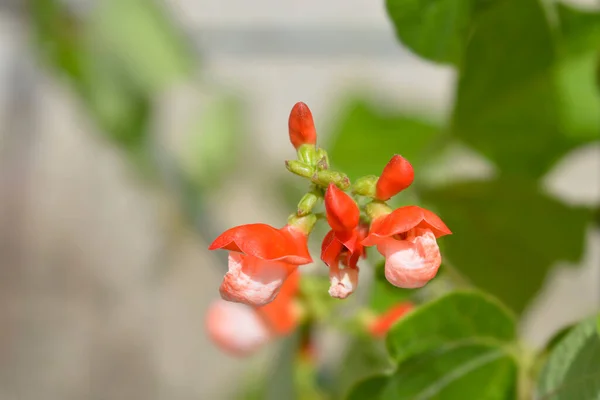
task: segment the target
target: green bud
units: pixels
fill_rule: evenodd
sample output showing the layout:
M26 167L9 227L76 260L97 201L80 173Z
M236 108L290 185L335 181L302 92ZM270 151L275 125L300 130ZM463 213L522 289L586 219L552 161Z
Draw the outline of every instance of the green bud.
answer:
M344 174L336 171L328 170L319 170L314 173L311 178L312 182L322 187L327 187L330 183L334 183L338 187L343 190L348 189L350 185L350 181L348 177Z
M315 165L318 159L316 150L315 145L309 144L304 144L299 147L297 151L298 159L302 162L308 165L313 166Z
M374 197L376 192L376 185L379 178L374 175L369 175L360 178L354 182L352 188L352 192L359 195L371 197Z
M365 205L365 211L368 217L374 220L380 217L388 214L392 212L392 209L384 202L375 200Z
M294 160L284 162L287 169L291 172L297 175L307 178L311 178L314 173L314 169L310 166L300 161Z
M319 198L316 194L312 192L307 192L302 198L298 204L297 213L298 216L302 216L306 215L310 213L317 202Z
M317 217L313 214L309 214L304 216L298 216L295 214L291 214L288 219L288 224L297 228L303 232L307 235L311 232L313 228L317 221Z
M329 160L327 152L323 149L322 148L318 148L316 152L317 163L316 165L317 169L323 170L324 169L328 169L329 167Z

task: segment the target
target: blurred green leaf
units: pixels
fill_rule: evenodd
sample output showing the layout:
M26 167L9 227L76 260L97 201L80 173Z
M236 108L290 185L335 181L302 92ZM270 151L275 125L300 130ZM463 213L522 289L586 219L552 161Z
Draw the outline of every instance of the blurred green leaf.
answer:
M328 147L330 158L335 167L345 172L352 179L368 174L379 175L386 164L396 152L411 161L414 166L423 161L426 150L431 151L436 150L431 148L433 141L439 136L440 128L434 123L425 121L399 113L384 111L378 107L363 100L356 99L349 102L332 133Z
M585 236L590 214L588 210L568 206L544 194L531 181L511 179L486 182L474 182L460 183L444 188L428 190L421 193L423 199L434 206L454 234L442 239L446 246L446 255L457 269L472 283L496 296L516 312L521 312L542 285L549 269L556 261L563 260L575 262L582 256Z
M388 372L394 369L384 345L381 340L375 340L370 337L355 337L349 344L346 349L345 355L336 372L336 377L334 387L335 392L341 399L345 396L354 383L363 379L376 373Z
M34 35L39 53L43 61L62 75L66 76L80 97L100 131L122 146L133 163L143 172L147 172L149 165L146 141L146 131L151 109L150 99L133 86L115 58L102 47L95 46L96 42L90 41L86 24L79 20L61 3L55 0L33 0L32 5L32 14Z
M466 47L464 59L461 66L451 130L455 136L493 161L500 169L502 174L517 176L541 177L563 155L575 145L566 140L560 129L557 94L554 80L555 46L551 29L546 14L539 0L504 0L495 2L493 7L477 15L475 28Z
M243 132L242 119L242 105L238 98L228 96L219 96L208 101L199 114L195 116L190 130L186 137L182 157L182 168L190 177L195 184L204 187L217 185L228 171L234 166L239 150L240 137Z
M508 310L496 301L478 292L454 292L418 308L397 323L388 334L387 342L391 355L399 363L396 371L388 376L376 376L359 383L351 392L349 399L367 398L380 400L405 399L486 399L511 400L515 398L517 367L516 362L511 354L515 339L515 320Z
M470 29L472 15L477 0L439 0L434 2L423 0L386 0L387 10L395 28L398 37L402 43L419 55L427 59L438 62L459 64Z
M517 364L510 354L506 350L492 345L463 343L454 347L445 347L407 360L400 365L397 371L384 382L381 377L375 381L369 381L358 387L358 391L363 394L375 384L380 384L380 388L376 390L377 396L361 397L365 399L390 400L404 399L408 400L425 399L453 400L459 399L513 400L517 397L515 392L517 371ZM349 398L359 398L354 391Z
M542 399L562 400L585 399L594 399L600 397L600 337L596 329L597 317L586 320L569 332L559 344L555 346L546 363L541 373L537 388L537 398Z
M574 7L570 5L559 2L556 6L559 20L559 41L561 49L565 56L587 53L591 50L600 51L600 12L591 10L586 10Z
M474 345L485 344L497 346L505 346L511 344L515 339L515 323L514 318L509 311L496 300L479 292L453 292L427 304L422 305L396 323L389 332L387 338L388 349L392 357L399 363L411 357L431 351L457 347L464 345Z
M386 386L389 382L389 377L385 375L377 375L366 379L360 382L353 387L347 399L347 400L384 399L381 394L385 391Z
M128 77L142 90L147 93L152 94L157 92L189 75L193 72L194 58L192 51L180 33L168 17L166 8L155 0L103 0L92 14L90 34L98 46L103 46L118 60Z
M556 6L559 19L559 31L558 40L560 60L557 66L557 79L561 105L561 117L565 133L571 138L582 143L600 138L600 89L596 84L596 71L600 58L600 12L585 11L560 3Z

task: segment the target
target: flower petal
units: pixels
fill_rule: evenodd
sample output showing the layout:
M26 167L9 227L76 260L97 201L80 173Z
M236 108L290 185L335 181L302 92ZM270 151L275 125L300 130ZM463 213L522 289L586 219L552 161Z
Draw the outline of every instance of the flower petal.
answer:
M298 291L300 274L295 270L285 281L277 297L270 303L264 306L255 309L264 319L272 331L278 335L284 335L293 331L298 324L300 317L300 311L295 301L295 297Z
M414 171L412 165L400 155L394 155L392 158L384 168L382 173L376 184L376 198L380 200L387 200L401 191L409 187L412 183L414 179Z
M376 337L383 337L396 322L408 312L414 308L413 304L409 302L403 302L392 307L383 314L379 316L369 325L368 329L371 334Z
M340 266L336 263L330 267L330 287L329 292L330 296L335 298L344 299L354 292L358 284L358 267L353 268Z
M430 211L417 206L405 206L397 209L383 217L373 221L369 234L362 244L368 246L376 245L380 238L386 238L398 234L407 232L416 227L426 229L430 229L437 238L452 233L437 215Z
M358 206L352 198L341 190L334 184L330 183L325 194L324 198L327 220L332 229L336 231L351 231L359 224L360 212Z
M281 229L277 229L265 224L248 224L232 228L224 232L209 246L209 250L222 249L239 252L253 256L263 260L278 261L299 265L307 264L312 262L306 243L306 236L299 232L295 232L287 226Z
M296 149L305 144L316 144L316 131L312 114L310 110L306 104L302 102L299 102L295 104L290 113L288 124L289 130L289 137L291 142Z
M220 347L224 350L234 355L241 356L247 356L254 352L271 339L272 335L264 321L259 316L253 308L243 304L233 303L222 300L218 300L210 304L206 319L207 331L210 338Z
M254 306L262 306L267 304L274 300L286 278L294 271L295 266L282 262L265 261L255 257L234 252L230 252L229 257L229 270L226 274L221 285L220 290L221 297L225 300L243 303Z
M378 246L384 253L386 258L385 267L385 275L388 281L395 286L403 288L418 288L423 286L429 281L435 277L441 263L441 257L435 236L430 230L417 228L415 231L416 236L410 237L405 240L398 240L389 238Z

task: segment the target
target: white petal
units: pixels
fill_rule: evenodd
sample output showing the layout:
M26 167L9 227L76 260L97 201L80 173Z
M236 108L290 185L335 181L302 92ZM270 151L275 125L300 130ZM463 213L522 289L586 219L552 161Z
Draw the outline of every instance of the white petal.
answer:
M248 355L255 351L265 343L270 340L271 334L265 323L252 307L242 304L229 302L222 300L218 300L213 303L208 310L207 319L207 327L208 333L212 340L225 350L237 355Z

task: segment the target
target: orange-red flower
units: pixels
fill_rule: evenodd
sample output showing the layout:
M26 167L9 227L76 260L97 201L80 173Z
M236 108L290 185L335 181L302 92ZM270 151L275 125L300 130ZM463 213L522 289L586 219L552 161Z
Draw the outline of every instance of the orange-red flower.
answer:
M251 354L267 343L279 336L286 335L292 332L298 324L300 317L299 309L295 303L295 299L298 289L299 272L293 272L284 283L276 299L264 307L253 307L243 304L226 301L219 299L210 305L206 318L206 326L209 337L222 349L234 355L241 356L246 356Z
M383 201L387 200L401 191L409 187L412 183L414 179L414 171L412 165L400 155L394 155L392 158L384 168L381 175L377 181L376 186L376 198Z
M400 288L418 288L423 286L436 275L441 263L441 257L436 238L452 233L437 215L430 211L417 206L405 206L397 209L386 215L381 216L373 221L368 235L361 243L366 246L376 245L379 252L386 258L385 269L385 276L390 283Z
M387 311L383 314L379 316L369 323L368 328L369 333L373 336L380 338L385 336L389 330L397 321L414 308L413 304L409 302L403 302L392 307Z
M358 283L358 274L359 270L357 264L359 258L364 255L364 248L361 242L366 234L366 228L359 225L360 212L354 200L334 185L330 184L325 195L325 204L327 219L332 229L324 238L321 249L321 258L329 268L331 285L329 291L330 296L342 299L353 293Z
M298 102L294 106L291 111L288 124L290 141L296 149L305 144L316 145L316 131L311 111L306 104L302 102Z
M307 235L297 227L287 225L281 229L277 229L265 224L248 224L229 229L222 234L209 246L209 250L220 249L229 250L229 269L224 278L220 288L221 297L225 300L243 303L254 306L264 306L275 299L283 283L298 266L312 262L307 246Z

